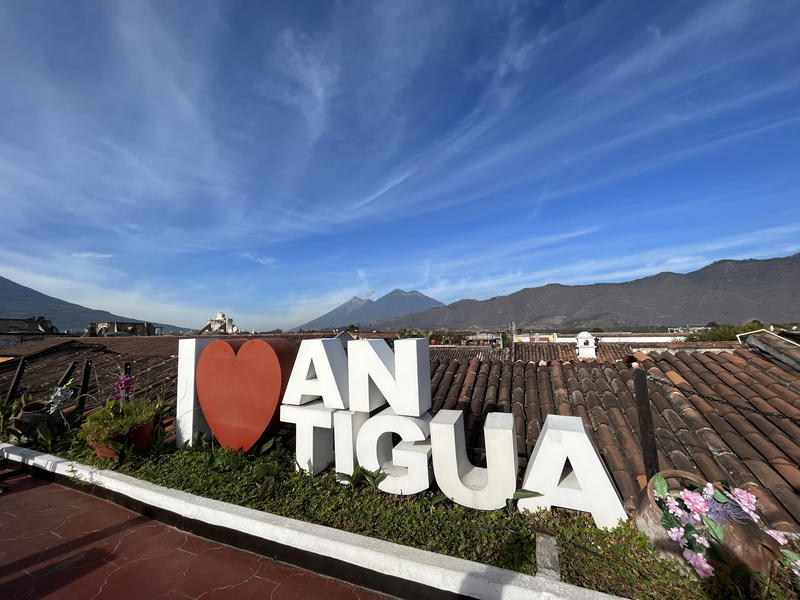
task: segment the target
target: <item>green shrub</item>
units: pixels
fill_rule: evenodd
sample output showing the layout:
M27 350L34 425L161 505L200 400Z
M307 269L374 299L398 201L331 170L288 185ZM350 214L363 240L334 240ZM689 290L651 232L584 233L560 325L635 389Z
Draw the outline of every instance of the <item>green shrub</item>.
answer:
M707 341L736 341L736 335L764 328L764 325L758 321L753 321L740 325L736 325L724 324L716 326L704 331L686 336L686 341L694 342Z
M110 442L125 435L136 427L154 419L158 413L158 408L153 402L146 400L129 399L123 403L116 401L109 401L103 406L90 414L81 428L79 436L86 441L100 445L106 445Z

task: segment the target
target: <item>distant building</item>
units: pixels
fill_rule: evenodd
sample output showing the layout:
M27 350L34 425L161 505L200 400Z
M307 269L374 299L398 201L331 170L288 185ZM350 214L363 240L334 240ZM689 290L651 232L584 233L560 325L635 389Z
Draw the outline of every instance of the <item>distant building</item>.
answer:
M58 329L53 325L51 321L41 316L34 316L26 319L14 318L0 318L0 348L10 348L31 341L36 341L59 334Z
M161 327L148 322L100 322L98 323L90 323L85 330L85 334L90 337L98 336L101 337L126 336L149 336L161 334Z
M237 334L240 332L239 328L235 325L232 318L227 316L224 313L220 312L214 317L210 318L207 324L201 329L200 334L207 334L211 335L218 334Z
M4 318L0 318L0 333L15 334L43 333L50 334L54 334L58 333L58 329L54 327L51 321L41 316L34 316L27 319Z
M586 331L582 331L576 335L576 351L579 359L583 360L596 358L597 341L593 334Z
M691 326L687 325L685 326L671 327L666 330L670 333L687 334L701 333L710 329L708 326Z
M502 347L502 336L500 333L488 332L477 332L474 334L463 336L462 343L466 345L474 345L496 347Z
M519 332L514 335L514 343L550 343L554 341L554 337L553 334L532 333Z

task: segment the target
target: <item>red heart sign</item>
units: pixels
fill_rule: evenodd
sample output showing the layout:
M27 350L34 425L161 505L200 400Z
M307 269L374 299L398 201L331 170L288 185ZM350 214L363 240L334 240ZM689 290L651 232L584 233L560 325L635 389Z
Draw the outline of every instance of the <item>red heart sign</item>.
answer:
M214 341L207 346L199 357L195 373L197 394L204 416L220 446L247 451L254 445L268 428L278 420L278 409L293 366L297 351L296 347L288 341L280 338L242 340L236 339Z

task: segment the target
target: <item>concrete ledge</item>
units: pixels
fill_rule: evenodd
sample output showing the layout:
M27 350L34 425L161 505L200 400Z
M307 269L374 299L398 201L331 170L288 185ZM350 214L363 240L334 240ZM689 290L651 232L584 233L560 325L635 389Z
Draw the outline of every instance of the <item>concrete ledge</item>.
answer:
M32 450L0 443L0 457L57 475L81 480L157 509L170 512L210 525L240 532L324 558L356 567L360 570L440 591L442 597L513 600L552 599L596 600L620 598L540 576L531 576L475 562L430 552L263 512L166 488L111 471L98 469Z

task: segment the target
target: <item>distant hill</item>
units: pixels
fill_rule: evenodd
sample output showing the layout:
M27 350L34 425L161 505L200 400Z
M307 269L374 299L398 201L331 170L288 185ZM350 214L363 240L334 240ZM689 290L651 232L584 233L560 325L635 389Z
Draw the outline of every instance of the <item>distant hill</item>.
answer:
M388 331L409 327L432 329L505 329L513 319L519 327L544 330L601 328L610 329L645 326L703 325L710 321L737 324L753 319L777 323L794 322L800 319L800 253L787 257L762 260L720 260L698 270L685 274L667 272L623 283L600 283L589 285L567 285L555 284L523 289L514 293L483 301L461 300L445 306L370 324L371 328Z
M47 318L62 332L67 330L76 331L82 331L91 322L115 321L130 322L142 322L142 319L137 319L116 315L104 310L98 310L89 308L52 297L0 276L0 318L27 318L37 315ZM187 331L186 329L166 324L154 324L164 328L163 333Z
M344 328L352 324L363 324L388 319L437 307L445 306L442 303L417 291L405 291L398 288L376 300L354 297L338 307L323 315L298 327L297 329L310 330L325 330L337 328Z

